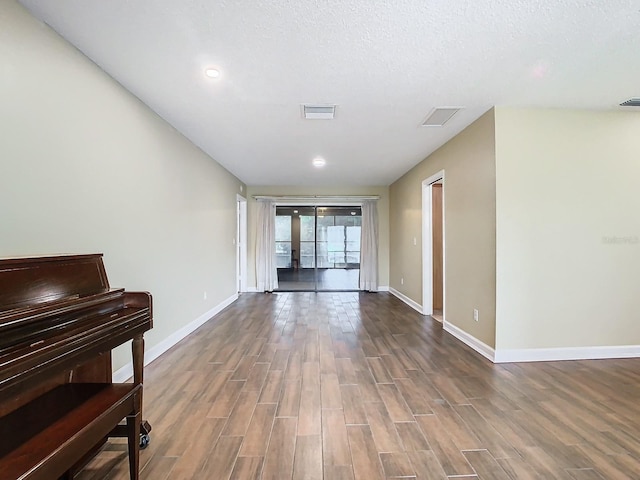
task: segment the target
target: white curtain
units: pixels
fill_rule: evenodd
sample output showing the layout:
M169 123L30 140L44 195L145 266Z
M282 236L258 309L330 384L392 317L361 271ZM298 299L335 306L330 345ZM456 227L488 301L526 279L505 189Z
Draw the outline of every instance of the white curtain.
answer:
M257 287L258 291L272 291L278 288L275 243L275 204L270 200L258 199L257 226L256 255L256 265Z
M377 200L365 200L362 204L362 218L360 254L360 289L374 292L378 290L378 225Z

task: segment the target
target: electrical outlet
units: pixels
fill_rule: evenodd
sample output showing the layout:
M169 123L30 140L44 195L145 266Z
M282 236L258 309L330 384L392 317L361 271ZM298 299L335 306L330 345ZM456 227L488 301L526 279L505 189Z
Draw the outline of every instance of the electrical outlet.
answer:
M416 246L417 246L417 239L415 236L413 239L413 245Z
M478 322L479 320L479 314L478 309L474 309L473 312L473 316L475 321Z
M203 299L206 300L207 298L207 293L205 290L203 293Z
M404 279L402 276L401 281L401 285L405 284L404 283Z

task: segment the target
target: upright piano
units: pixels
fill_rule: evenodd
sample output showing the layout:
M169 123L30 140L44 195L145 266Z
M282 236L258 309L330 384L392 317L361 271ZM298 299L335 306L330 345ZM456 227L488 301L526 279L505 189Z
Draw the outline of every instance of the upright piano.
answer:
M73 478L74 474L109 436L127 436L130 473L132 480L138 478L139 447L147 444L150 425L141 419L144 345L143 334L152 327L152 298L148 292L127 292L120 288L110 288L101 254L9 259L0 259L0 480ZM112 384L111 349L132 339L133 383ZM126 425L119 423L126 418Z

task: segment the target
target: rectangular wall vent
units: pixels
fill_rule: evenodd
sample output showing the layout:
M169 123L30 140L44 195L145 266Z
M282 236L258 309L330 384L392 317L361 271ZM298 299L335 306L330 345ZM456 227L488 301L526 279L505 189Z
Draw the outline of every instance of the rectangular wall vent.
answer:
M336 105L327 104L321 105L317 105L304 104L302 107L302 115L304 119L317 120L331 120L335 118Z
M441 127L451 119L462 107L438 107L433 109L421 125L428 127Z
M625 106L640 107L640 98L633 98L621 103L620 106Z

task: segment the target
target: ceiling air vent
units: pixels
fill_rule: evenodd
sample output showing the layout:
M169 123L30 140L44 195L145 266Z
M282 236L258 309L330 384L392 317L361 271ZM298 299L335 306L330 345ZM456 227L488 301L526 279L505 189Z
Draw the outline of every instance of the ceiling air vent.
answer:
M302 107L302 115L304 119L317 120L331 120L335 118L336 105L329 104L317 105L304 104Z
M621 102L620 106L627 106L636 107L640 107L640 98L632 98L622 103Z
M441 127L455 115L462 107L438 107L433 109L421 125L428 127Z

